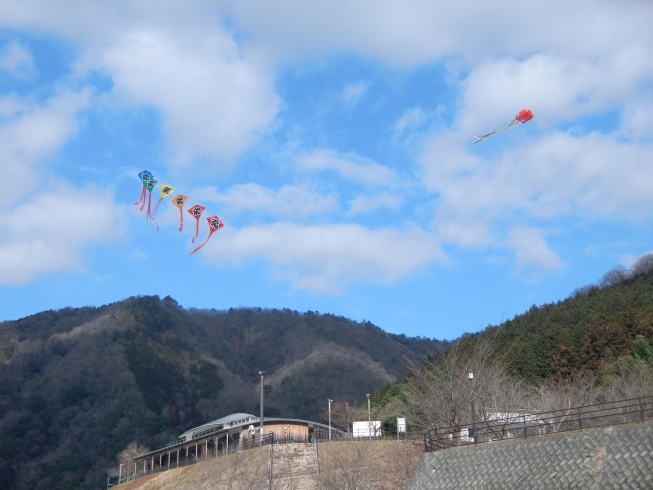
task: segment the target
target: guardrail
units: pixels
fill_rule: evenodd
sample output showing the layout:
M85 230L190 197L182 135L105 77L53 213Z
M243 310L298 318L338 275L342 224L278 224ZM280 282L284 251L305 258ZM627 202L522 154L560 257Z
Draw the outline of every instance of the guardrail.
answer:
M427 430L424 434L425 451L429 452L467 445L487 443L511 439L524 439L530 437L561 432L580 431L593 428L632 423L653 419L653 396L648 396L598 404L573 407L549 412L491 413L485 414L483 419L471 424L455 427L440 427Z

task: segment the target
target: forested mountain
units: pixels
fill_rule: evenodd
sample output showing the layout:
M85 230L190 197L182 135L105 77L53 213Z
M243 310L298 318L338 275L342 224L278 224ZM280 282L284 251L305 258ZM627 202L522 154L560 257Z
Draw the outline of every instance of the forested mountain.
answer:
M653 344L653 267L652 256L646 256L641 260L639 273L618 275L619 268L612 269L598 284L578 289L566 300L533 308L498 326L488 327L480 336L492 336L497 347L496 355L504 360L510 373L532 382L548 378L566 379L581 371L588 371L599 374L610 368L619 357L632 355L632 344L639 334Z
M171 298L137 297L107 306L49 311L0 325L0 489L72 489L101 488L105 483L105 471L115 464L116 455L133 441L151 448L164 446L184 430L235 411L259 413L259 370L264 370L271 388L266 394L266 414L318 420L328 398L340 400L336 408L364 400L364 394L374 392L372 408L378 418L391 421L398 415L411 415L411 405L410 380L393 384L407 373L407 359L416 362L445 348L445 342L387 334L369 322L359 323L334 315L286 310L232 309L227 311L184 309ZM454 357L431 357L431 364L437 365L440 359L459 359L451 365L461 379L466 379L465 350L471 352L487 338L494 345L491 357L505 365L507 373L532 385L551 382L556 386L586 372L608 377L622 361L634 363L649 377L653 360L653 256L649 264L629 272L614 268L598 285L582 288L563 301L534 308L500 325L459 339ZM460 398L459 424L469 415L465 390L478 395L480 388L468 389L464 383L450 384L454 388L447 396ZM496 398L502 391L488 385L487 396ZM429 386L416 385L419 400ZM510 381L496 378L499 388ZM437 378L422 378L432 385ZM410 359L410 349L419 355Z
M359 323L333 315L285 310L231 309L227 311L183 309L172 298L140 297L97 308L71 308L44 312L22 319L0 324L0 488L33 489L103 488L107 468L114 466L116 454L133 441L153 448L165 445L187 429L235 411L259 413L259 370L264 370L271 388L266 394L266 414L317 420L328 398L354 401L407 373L405 355L411 355L402 344L423 355L441 350L445 344L434 340L387 334L369 322Z
M372 410L376 418L392 424L396 417L408 415L414 429L437 426L463 427L471 422L472 411L478 421L494 413L518 413L522 410L533 411L566 410L575 406L643 396L653 395L653 255L645 255L629 270L617 267L607 273L597 284L580 288L565 300L533 308L497 326L489 326L481 332L466 334L452 343L447 351L430 358L428 363L413 369L410 375L377 391L372 398ZM467 380L470 372L474 373L473 381Z

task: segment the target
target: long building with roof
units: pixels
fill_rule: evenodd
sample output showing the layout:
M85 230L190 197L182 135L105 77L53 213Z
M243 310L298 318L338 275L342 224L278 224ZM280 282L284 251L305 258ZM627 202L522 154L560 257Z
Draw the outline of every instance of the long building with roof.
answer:
M248 413L234 413L194 428L183 433L173 442L164 447L138 456L132 459L134 466L130 469L135 473L144 474L161 469L167 469L185 465L190 461L257 446L277 442L310 442L329 438L329 426L315 422L297 419L263 417L263 437L261 437L260 418ZM332 428L334 434L341 434L340 429Z

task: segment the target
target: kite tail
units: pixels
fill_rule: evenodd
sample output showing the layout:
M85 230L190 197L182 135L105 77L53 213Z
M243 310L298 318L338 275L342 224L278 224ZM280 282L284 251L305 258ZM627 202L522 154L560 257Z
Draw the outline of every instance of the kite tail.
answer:
M150 192L148 201L147 218L150 219L154 219L152 215L151 214L151 194Z
M203 247L209 240L211 236L211 233L210 233L206 240L196 248L192 251L191 250L190 254L194 254L195 253Z
M158 223L155 219L156 214L158 207L158 206L163 199L163 197L161 197L157 203L157 204L155 207L154 214L153 212L152 219L155 220L156 230L158 232L160 228L159 229Z
M494 134L501 132L507 129L518 122L518 121L517 117L511 121L496 129L484 135L480 136L474 136L474 144L479 142Z
M181 207L180 210L180 225L178 230L180 233L183 229L183 213Z
M196 233L194 237L192 238L192 242L193 244L198 236L199 232L199 219L197 219L196 228Z
M157 203L155 207L154 214L152 215L153 219L156 215L156 211L157 213L158 206L163 199L163 197L161 197Z
M139 201L135 202L134 205L138 205L142 203L144 204L146 191L146 187L144 186L143 186L141 195ZM142 207L139 209L141 210L144 208Z

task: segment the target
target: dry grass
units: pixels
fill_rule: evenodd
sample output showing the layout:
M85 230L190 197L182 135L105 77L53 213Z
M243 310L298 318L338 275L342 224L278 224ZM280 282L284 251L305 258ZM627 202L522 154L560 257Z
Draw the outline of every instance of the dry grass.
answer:
M419 441L406 441L385 440L381 441L337 441L320 444L319 449L320 473L320 490L396 490L405 488L411 477L423 452L423 443Z
M347 490L351 489L364 490L397 490L405 488L423 452L423 445L421 441L406 441L387 440L383 441L340 441L319 443L320 482L316 482L316 490ZM177 490L182 489L205 490L267 490L268 462L268 447L263 447L228 455L190 466L151 475L111 488L115 490ZM279 481L272 482L272 488L279 489L294 488L293 482L282 476Z
M187 488L197 490L262 490L267 488L268 454L268 449L264 447L239 452L213 459L182 468L166 471L138 479L132 482L113 487L114 490L175 490Z

